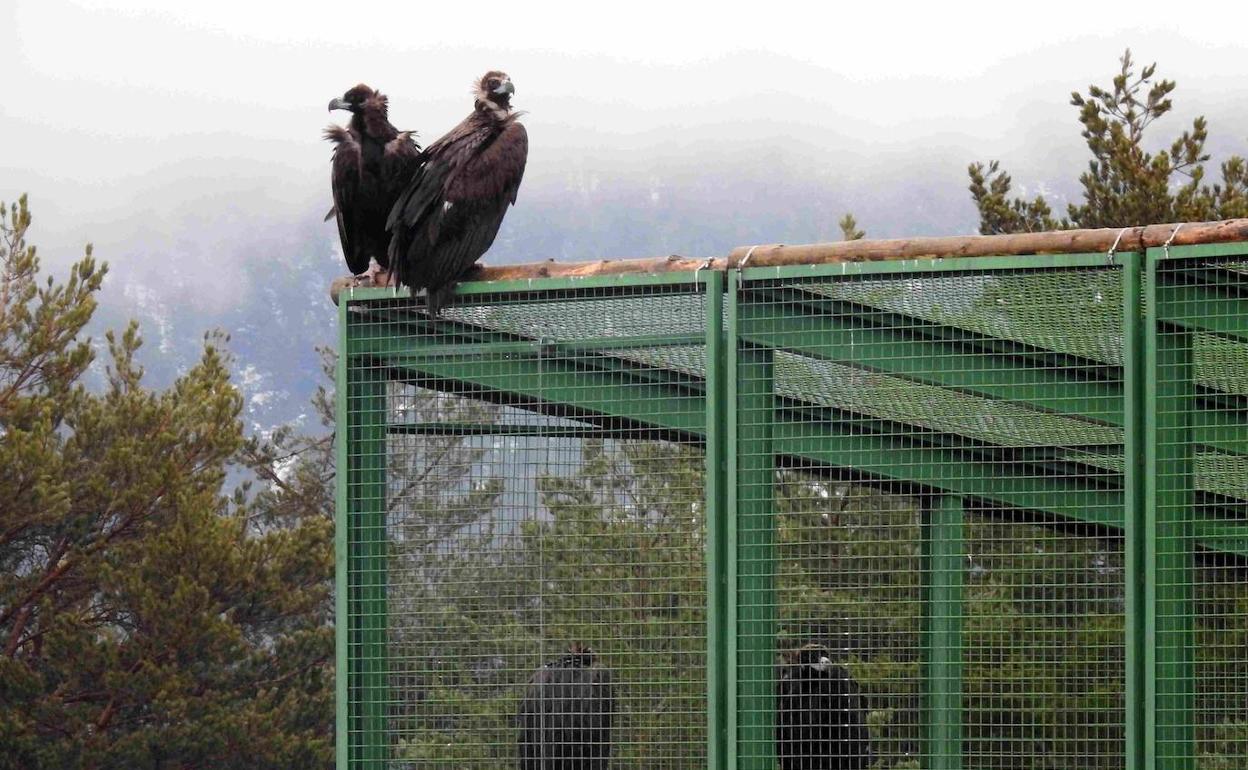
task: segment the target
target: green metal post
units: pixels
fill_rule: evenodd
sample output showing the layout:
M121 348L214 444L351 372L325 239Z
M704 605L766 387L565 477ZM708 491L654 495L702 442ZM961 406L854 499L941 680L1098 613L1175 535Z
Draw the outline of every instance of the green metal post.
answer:
M725 320L722 370L724 374L724 404L727 436L725 489L727 502L725 513L726 583L728 594L726 604L727 639L726 738L728 770L737 770L740 751L738 728L739 699L738 684L740 673L738 658L738 640L739 636L738 613L739 546L738 539L738 488L737 481L739 470L737 449L739 436L737 364L737 350L739 335L738 280L735 272L726 272L724 289Z
M1145 451L1145 399L1144 384L1147 379L1144 356L1144 307L1142 303L1142 255L1137 253L1121 253L1116 256L1121 265L1123 296L1123 332L1124 498L1123 514L1125 634L1125 770L1140 770L1144 765L1145 728L1144 705L1147 674L1144 651L1145 641L1145 507L1144 503Z
M1161 318L1174 316L1175 308L1161 307L1157 272L1164 267L1150 249L1147 262L1148 315L1146 329L1146 467L1145 478L1146 516L1145 568L1146 740L1145 769L1150 770L1191 770L1195 768L1194 721L1194 665L1193 544L1189 531L1194 510L1190 419L1195 408L1191 332L1181 327L1162 323Z
M384 370L351 357L351 340L349 334L346 348L347 412L344 432L347 437L347 533L349 597L347 610L349 711L347 720L349 767L379 770L389 761L386 728L387 705L386 586L386 381Z
M741 770L771 770L775 765L774 730L774 678L776 626L774 477L776 468L773 441L775 412L773 350L742 345L738 335L745 332L742 315L744 300L737 291L740 273L729 274L729 343L735 371L735 476L736 559L737 575L735 595L737 651L736 748Z
M962 651L963 577L965 560L963 508L962 500L955 496L943 495L925 502L922 511L923 638L924 698L924 767L928 770L962 770Z
M335 766L343 770L348 767L349 749L349 635L348 568L348 489L347 474L340 471L348 467L349 450L347 378L348 300L345 296L340 298L338 308L338 355L335 374L335 422L337 429L335 444L335 466L340 472L336 474L335 546Z
M729 639L734 629L728 624L729 585L726 572L728 562L726 464L728 456L724 320L724 273L710 270L705 277L706 307L706 473L706 558L708 615L707 620L707 668L708 706L707 767L713 770L725 770L731 746L728 742L728 683L733 673L729 665Z

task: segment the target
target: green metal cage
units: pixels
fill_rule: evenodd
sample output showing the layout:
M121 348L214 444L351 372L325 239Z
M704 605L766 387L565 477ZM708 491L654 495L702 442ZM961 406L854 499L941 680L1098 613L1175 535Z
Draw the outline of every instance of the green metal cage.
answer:
M1248 244L1235 243L1113 253L854 263L463 284L440 320L392 289L354 289L340 295L338 589L338 766L345 768L638 768L950 770L1219 770L1248 767ZM593 672L594 686L556 692L548 682ZM588 710L594 697L595 728L552 729Z

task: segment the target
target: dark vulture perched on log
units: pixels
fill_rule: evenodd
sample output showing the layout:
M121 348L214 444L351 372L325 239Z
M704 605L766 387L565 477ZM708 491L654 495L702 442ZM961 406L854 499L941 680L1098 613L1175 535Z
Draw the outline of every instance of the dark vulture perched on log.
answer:
M778 669L776 701L776 749L780 770L865 770L871 763L870 737L866 723L866 708L857 684L843 666L833 664L825 647L814 643L783 653L784 662Z
M412 138L412 132L400 132L388 121L388 97L360 83L329 103L329 110L342 109L353 113L347 128L332 125L325 130L325 137L334 143L331 178L334 206L330 213L336 220L344 256L351 273L358 275L368 271L370 256L384 269L389 269L388 251L389 235L385 227L390 210L419 164L420 148Z
M429 312L436 317L457 280L491 247L508 207L515 202L526 164L528 144L526 129L517 120L520 113L511 112L510 99L515 90L507 73L491 70L476 84L474 111L457 126L424 150L423 163L391 212L388 225L392 233L389 255L398 284L408 286L414 294L425 288Z
M597 663L594 653L582 645L572 644L567 654L542 666L531 678L519 708L519 770L606 770L612 750L611 737L614 703L610 671Z

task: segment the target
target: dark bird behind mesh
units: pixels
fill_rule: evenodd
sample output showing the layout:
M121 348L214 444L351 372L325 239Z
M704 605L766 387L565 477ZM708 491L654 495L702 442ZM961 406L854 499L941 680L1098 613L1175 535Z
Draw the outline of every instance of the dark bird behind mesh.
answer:
M598 664L592 650L574 645L567 654L542 666L530 679L519 709L519 766L521 770L605 770L612 752L611 733L615 705L610 671Z
M777 678L776 709L776 750L781 770L864 770L870 766L871 754L864 699L847 668L831 663L827 649L817 645L808 645L785 653L786 662L780 667Z

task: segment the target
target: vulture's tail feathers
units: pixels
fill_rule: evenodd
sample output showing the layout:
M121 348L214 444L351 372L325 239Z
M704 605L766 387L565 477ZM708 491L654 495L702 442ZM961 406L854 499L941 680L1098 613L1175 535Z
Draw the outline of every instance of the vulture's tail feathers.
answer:
M431 317L438 318L443 308L450 304L453 297L456 283L449 283L435 289L428 289L426 292L426 299L428 311Z

